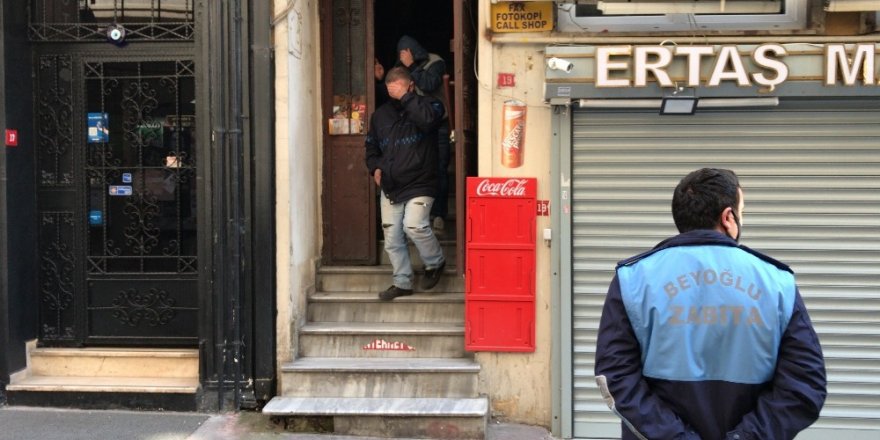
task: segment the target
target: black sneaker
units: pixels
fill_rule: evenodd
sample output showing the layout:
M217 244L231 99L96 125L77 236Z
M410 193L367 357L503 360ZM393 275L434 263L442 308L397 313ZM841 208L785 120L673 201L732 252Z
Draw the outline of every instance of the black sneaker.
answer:
M403 289L393 285L384 291L379 293L380 300L385 301L390 301L398 297L412 295L414 290L410 289Z
M440 265L440 266L434 269L425 269L425 274L421 281L421 288L424 290L429 290L435 287L439 281L444 269L446 264L445 259Z

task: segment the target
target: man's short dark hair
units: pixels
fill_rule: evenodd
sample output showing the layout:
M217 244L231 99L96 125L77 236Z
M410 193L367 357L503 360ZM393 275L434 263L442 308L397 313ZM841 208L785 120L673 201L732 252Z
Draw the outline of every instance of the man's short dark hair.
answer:
M682 179L675 189L672 201L672 214L676 226L681 233L701 229L715 229L720 215L725 208L730 207L737 211L739 204L739 179L733 171L724 169L704 168L692 172Z
M412 77L408 69L398 66L390 69L386 74L385 80L385 84L388 84L394 81L402 79L406 81L412 81Z

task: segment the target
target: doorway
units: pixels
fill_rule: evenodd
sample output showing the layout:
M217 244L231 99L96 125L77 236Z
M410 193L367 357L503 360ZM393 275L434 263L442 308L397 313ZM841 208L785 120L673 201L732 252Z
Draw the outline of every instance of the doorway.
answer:
M35 55L35 121L37 137L41 140L37 153L39 220L40 343L55 346L107 345L118 346L196 346L198 330L198 229L196 174L198 159L195 131L195 63L193 53L184 46L174 50L166 46L161 56L145 51L120 53L94 48L89 52L58 46Z
M327 122L324 126L324 177L323 181L324 235L323 260L326 265L378 264L381 251L377 245L382 233L379 227L377 193L364 164L364 139L370 115L383 101L384 84L374 76L375 60L387 71L398 62L397 42L404 34L414 39L427 51L442 58L446 66L447 81L440 87L445 90L450 134L449 160L447 169L448 195L441 203L446 203L447 212L442 230L438 230L438 238L455 243L459 274L463 267L463 242L464 178L476 172L476 79L474 73L476 27L476 2L472 0L455 0L428 2L413 0L336 0L322 4L322 45L326 48L322 62L323 112ZM356 114L361 123L341 123L341 119L354 119Z

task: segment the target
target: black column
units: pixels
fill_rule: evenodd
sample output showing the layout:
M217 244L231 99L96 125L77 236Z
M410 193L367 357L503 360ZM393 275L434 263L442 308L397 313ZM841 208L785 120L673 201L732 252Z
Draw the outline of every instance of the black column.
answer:
M25 342L37 338L39 293L36 283L36 270L38 263L36 252L36 221L34 161L38 144L34 136L32 71L30 46L27 39L27 0L3 1L0 11L1 30L0 35L0 118L3 122L3 129L17 130L18 147L0 146L3 150L0 159L0 344L0 389L4 389L12 373L25 368L26 359Z
M206 408L233 409L255 406L274 395L275 372L274 198L272 66L270 49L271 11L269 1L228 0L223 2L205 1L200 46L203 56L205 90L198 99L205 101L198 110L206 112L209 131L202 134L211 142L210 168L203 179L209 190L210 205L204 214L212 225L212 242L204 249L214 268L206 282L211 286L202 302L201 342L202 378L206 388L203 404Z

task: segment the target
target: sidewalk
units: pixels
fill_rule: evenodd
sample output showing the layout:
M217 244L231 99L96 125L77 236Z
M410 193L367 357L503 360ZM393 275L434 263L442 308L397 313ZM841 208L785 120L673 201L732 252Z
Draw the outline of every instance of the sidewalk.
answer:
M87 410L17 407L0 407L0 440L24 440L29 439L52 440L91 440L114 439L139 440L269 440L381 440L377 438L341 436L322 434L306 434L286 432L283 426L271 422L268 417L256 412L213 414L102 410ZM490 422L487 440L555 440L545 428Z

